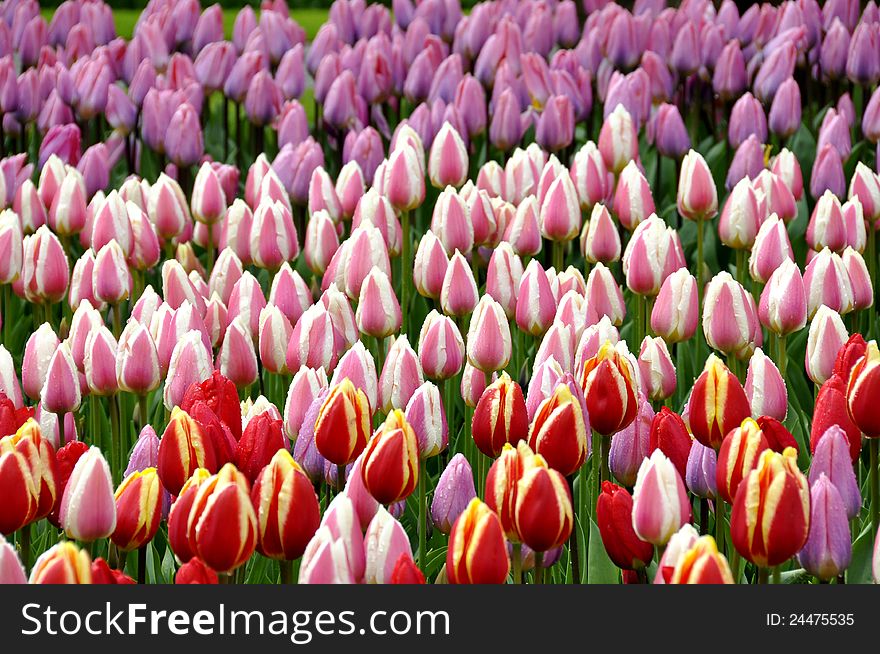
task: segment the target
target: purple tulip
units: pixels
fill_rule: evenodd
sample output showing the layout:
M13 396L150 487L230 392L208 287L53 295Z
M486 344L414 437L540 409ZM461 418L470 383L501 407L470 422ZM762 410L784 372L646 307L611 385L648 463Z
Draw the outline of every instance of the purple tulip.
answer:
M443 533L448 535L454 522L476 495L472 470L467 460L462 454L458 453L452 458L440 477L434 495L431 507L431 517L433 524Z
M826 581L839 575L849 566L852 556L852 546L849 525L843 501L837 489L824 473L820 473L819 478L811 484L810 497L810 512L809 531L806 543L798 555L798 560L805 569L816 577Z
M728 130L728 139L732 147L736 150L749 136L754 135L760 143L765 143L767 139L767 120L761 103L750 93L745 93L736 102L731 111Z
M769 114L769 127L772 132L782 138L787 138L796 132L801 123L801 98L800 89L797 83L793 78L789 78L780 85L772 103Z
M827 143L819 150L813 166L810 184L810 194L815 200L823 195L825 191L829 190L840 198L844 197L846 190L846 184L842 161L838 151L831 143Z
M764 149L762 143L753 135L749 135L736 151L726 177L726 187L729 191L744 177L755 179L764 167Z
M649 132L657 149L661 155L678 160L685 155L691 146L689 136L677 106L670 104L662 104L657 109L649 125Z
M814 485L823 474L837 489L844 505L847 517L851 519L857 517L862 507L862 499L850 456L849 442L846 433L838 425L832 425L820 437L814 448L813 459L809 473L809 482Z
M169 159L178 166L191 166L196 164L204 154L204 146L202 130L198 113L194 107L188 103L182 103L170 118L164 138L165 151Z

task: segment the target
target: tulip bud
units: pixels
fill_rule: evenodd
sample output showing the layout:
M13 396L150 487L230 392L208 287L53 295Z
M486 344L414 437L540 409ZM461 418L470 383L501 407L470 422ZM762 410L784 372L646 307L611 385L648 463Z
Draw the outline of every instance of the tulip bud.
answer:
M475 409L472 424L472 432L475 443L482 453L494 458L499 455L505 443L515 444L521 440L526 440L529 434L528 418L525 403L520 386L504 371L497 380L488 385L481 395Z
M505 368L510 361L511 353L511 338L509 325L501 305L488 295L484 295L477 304L471 317L467 340L467 354L468 362L474 367L485 372L491 372Z
M25 298L32 302L45 303L59 302L64 296L70 279L70 268L65 252L58 238L45 225L36 230L35 234L25 237L23 241L23 259L21 277Z
M363 334L383 339L397 331L401 324L401 310L388 276L375 265L369 273L361 286L356 318L358 328Z
M650 432L655 414L650 402L640 393L638 413L632 423L612 436L608 459L609 470L617 481L624 486L632 487L635 483L641 462L650 455Z
M443 533L448 535L457 519L476 496L472 470L466 458L461 453L457 453L450 461L440 476L433 497L431 508L431 519L433 524ZM491 502L491 496L487 495L487 501Z
M597 501L596 512L596 519L602 541L607 553L615 565L625 570L644 568L653 558L653 546L639 537L633 526L633 498L625 489L606 480Z
M382 504L391 504L409 496L415 488L419 472L419 449L416 434L401 410L394 410L372 436L365 449L361 472L364 484L371 495Z
M403 145L392 152L388 159L385 171L385 194L394 207L400 211L408 211L417 207L424 201L425 193L424 175L418 152L415 148L408 145Z
M640 377L645 386L642 390L646 393L651 400L660 401L670 397L675 391L677 383L676 372L672 359L665 342L661 337L650 338L646 337L642 343L638 360Z
M51 356L46 371L45 381L40 393L41 403L45 410L58 414L70 413L76 411L81 403L81 392L78 372L69 347L67 343L62 343Z
M254 264L261 268L276 270L284 263L295 259L299 252L297 234L290 211L280 202L264 198L260 202L254 213L250 236L250 253L253 258Z
M145 546L155 535L158 529L161 516L162 496L162 489L155 467L149 467L142 471L137 471L127 475L116 491L115 495L117 522L111 537L112 542L125 553Z
M786 259L794 261L794 255L784 222L775 214L771 214L761 225L755 240L749 260L749 271L752 279L759 282L767 283L772 275Z
M699 313L696 279L684 268L680 268L665 279L657 296L651 316L651 329L669 343L677 343L691 338L696 330Z
M827 581L841 574L849 565L852 555L852 547L846 510L840 492L824 473L820 473L817 480L812 483L810 491L810 519L808 536L803 548L798 554L798 561L810 573L822 580Z
M628 162L638 158L638 141L636 129L629 113L622 105L617 105L611 113L606 117L601 129L598 146L605 164L609 170L616 174L621 172Z
M721 240L727 246L736 249L749 249L753 244L763 218L760 214L758 201L752 184L748 178L742 178L734 187L726 201L719 220L718 229Z
M735 583L726 558L719 552L714 538L710 536L702 536L694 543L692 547L680 555L668 581L671 584L731 584Z
M350 379L346 378L332 388L320 407L315 425L315 443L321 455L336 465L346 465L355 459L366 447L370 431L370 411L368 399L363 391L355 388Z
M812 486L824 475L837 489L844 507L847 518L854 519L859 515L862 507L862 499L859 487L852 464L849 441L846 433L842 428L833 424L820 435L813 448L813 459L809 473L809 482Z
M852 420L868 438L880 438L880 421L871 412L869 398L876 388L880 375L880 351L875 340L870 340L868 344L864 357L857 362L852 370L846 391L849 414Z
M447 552L446 570L449 581L454 584L499 584L504 582L509 572L509 560L501 524L496 514L485 504L475 497L455 522L450 533L450 545Z
M422 296L436 300L440 298L444 280L449 263L449 258L442 243L430 229L425 234L420 241L416 251L413 272L415 288Z
M246 562L255 549L257 538L257 520L249 495L250 488L246 479L231 463L227 463L218 472L199 485L194 497L187 524L187 535L196 555L211 568L220 572L229 572Z
M486 294L499 303L508 317L515 316L517 300L517 295L523 273L522 262L509 243L501 242L493 252L490 258L487 270L486 289Z
M750 414L750 408L744 391L737 378L733 375L719 358L710 353L703 371L694 384L689 403L688 422L693 434L700 443L717 450L728 432L741 424Z
M375 516L371 521L364 537L364 544L366 563L364 583L389 583L400 558L404 557L412 561L412 554L408 538L402 526L384 507L380 507Z
M580 379L586 401L587 413L590 417L592 429L602 435L609 436L628 426L636 416L638 386L632 364L609 340L600 347L596 355L584 363Z
M544 333L553 321L556 311L556 299L553 293L546 273L537 260L531 260L521 279L517 296L517 325L525 332L534 336L539 336Z
M419 358L423 371L428 378L439 380L447 379L457 374L461 370L464 360L464 344L457 327L451 318L441 315L434 310L426 318L420 333L418 346Z
M444 123L432 143L428 159L428 175L433 185L438 188L443 188L447 186L460 187L467 177L468 169L468 156L464 142L459 134L448 122Z
M739 553L759 567L771 567L784 562L800 551L807 539L810 516L810 496L806 480L797 467L795 450L788 448L781 454L767 449L761 454L756 468L750 472L740 485L735 498L731 518L731 536L733 544Z
M535 458L535 465L526 470L518 482L514 515L515 528L522 542L537 552L544 552L564 544L571 534L574 524L571 495L567 484L562 474L555 470L549 468L540 455Z
M691 444L691 438L683 419L676 413L672 411L667 407L663 407L651 420L648 454L658 450L668 457L681 477L685 479Z
M824 384L832 375L837 354L849 337L840 314L827 306L823 305L818 307L811 321L807 341L805 355L805 367L807 374L814 383L818 385Z
M561 382L551 395L540 404L530 427L528 438L530 447L545 460L550 467L566 476L573 474L581 467L587 456L587 433L588 429L581 400L574 395L567 384Z
M42 553L35 563L28 580L28 584L92 584L91 562L88 552L80 548L72 542L66 541L57 544Z
M117 515L109 466L98 448L93 446L78 460L65 487L60 512L60 521L68 537L83 541L89 542L110 536L114 531L117 521Z
M806 323L807 313L807 303L806 290L799 270L796 264L788 259L784 259L781 264L772 274L761 294L759 309L759 317L762 324L779 336L783 337L804 327Z
M596 203L593 207L589 221L585 224L581 240L583 254L588 263L594 264L598 262L608 264L618 260L621 254L621 241L616 227L607 208L602 203Z
M192 384L204 381L210 377L212 368L211 356L199 331L191 330L186 333L174 347L171 357L166 378L163 394L165 406L170 410L181 404L187 390Z
M750 472L757 467L758 461L763 451L769 448L769 444L757 422L748 417L743 422L741 426L734 429L726 436L718 453L716 475L717 495L723 500L732 504L740 485Z
M641 464L633 494L632 525L639 538L658 546L664 545L679 528L691 520L691 509L682 480L671 461L660 450L656 450Z
M652 296L657 295L665 278L674 271L683 267L683 259L677 233L653 214L637 226L623 254L623 269L628 287L637 294Z
M258 551L265 556L282 560L293 560L301 557L320 522L320 510L317 497L309 479L285 448L276 451L270 462L259 474L251 491L251 498L256 511L259 540Z
M0 534L0 584L27 584L26 572L13 546Z
M614 197L613 206L620 222L627 230L632 231L642 222L655 213L655 205L650 186L635 161L630 161L620 174Z
M691 149L682 161L678 187L677 204L679 213L684 217L691 220L704 220L711 219L717 213L718 203L717 192L714 180L704 157Z
M405 333L397 338L388 351L384 366L379 379L379 404L384 411L388 412L393 408L403 410L415 391L424 381L422 369L417 355L410 345Z
M412 427L417 439L420 458L425 459L439 454L447 445L449 436L445 412L438 387L430 382L425 382L413 394L406 406L405 415L406 420Z

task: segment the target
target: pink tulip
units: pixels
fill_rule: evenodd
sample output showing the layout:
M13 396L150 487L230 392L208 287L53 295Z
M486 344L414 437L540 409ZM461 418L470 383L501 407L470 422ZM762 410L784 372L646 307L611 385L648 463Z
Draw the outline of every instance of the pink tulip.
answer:
M400 306L388 276L375 266L366 277L361 287L356 316L357 326L361 333L378 338L384 338L399 330L402 320Z
M609 268L601 263L596 263L591 270L586 283L586 303L589 313L587 317L587 323L598 322L603 316L608 318L611 323L618 326L622 324L626 313L626 308L622 292Z
M805 326L807 318L807 299L805 286L798 267L793 261L786 259L771 276L761 294L759 309L759 317L763 325L779 336L784 336L801 329Z
M160 173L158 180L150 189L148 204L148 213L160 238L164 241L175 239L181 235L190 221L188 205L181 188L177 182L163 173Z
M257 360L251 335L241 316L232 320L229 324L217 357L217 366L221 374L228 378L239 388L245 388L257 381L258 369Z
M685 488L680 476L674 466L661 450L657 449L641 463L633 494L633 508L632 515L633 527L638 537L657 546L664 546L678 530L691 519L691 511Z
M468 174L468 157L467 150L461 136L448 122L444 122L438 133L433 140L427 162L428 175L433 185L438 188L443 188L447 186L460 187L466 179Z
M96 257L93 272L93 293L96 300L113 305L117 304L129 297L131 291L132 281L123 250L115 240L111 241L103 246Z
M155 228L146 213L137 205L133 202L126 202L129 223L131 228L132 242L131 252L128 258L129 265L137 270L146 271L156 266L160 260L161 248Z
M330 387L334 386L347 378L353 383L355 387L363 391L366 395L372 411L376 410L378 403L378 377L375 362L372 355L367 349L363 342L358 341L342 356L334 370L332 379L330 381Z
M406 406L405 413L406 420L412 427L417 439L420 457L424 459L438 455L447 447L449 437L445 411L441 397L440 389L432 382L428 381L419 386L411 397Z
M99 396L110 395L116 392L118 388L117 384L116 369L117 343L111 332L106 327L102 326L90 332L85 345L84 368L85 378L90 394Z
M540 215L541 232L544 237L552 241L567 242L577 237L581 228L581 213L576 189L569 176L563 173L558 176L551 184L541 204Z
M211 353L205 346L202 333L196 330L186 332L174 347L169 364L163 392L164 405L169 411L180 404L187 389L194 383L198 383L210 377L213 368Z
M289 388L283 415L285 431L290 441L296 441L301 428L306 411L322 389L327 388L327 377L323 368L314 369L302 366L294 375Z
M787 224L796 218L798 211L795 198L789 187L782 177L769 170L765 169L753 180L753 187L756 191L761 190L764 194L764 200L767 215L774 213Z
M856 196L841 205L846 233L846 242L848 246L861 253L865 250L867 243L867 233L863 207L861 203Z
M255 342L259 333L259 321L260 313L267 304L258 281L249 271L245 271L233 287L227 307L228 311L227 319L230 323L240 316L243 320L243 326L247 328Z
M420 333L418 347L419 359L424 372L429 379L444 380L454 376L460 371L464 362L465 349L463 340L458 328L452 319L439 313L435 310L429 313L424 322Z
M472 314L467 337L466 348L468 363L475 368L486 373L490 373L505 368L510 361L512 344L509 323L501 305L488 295L484 295L479 301Z
M204 162L201 166L193 184L191 204L193 217L199 222L211 225L219 221L224 217L227 207L225 194L219 177L209 162Z
M74 168L68 167L50 206L47 223L57 234L66 236L80 233L85 225L87 217L87 202L85 184L81 174Z
M40 393L41 404L47 411L58 414L62 414L72 412L79 408L82 399L78 372L69 347L66 343L62 343L54 351L47 366L45 380Z
M263 199L255 210L250 235L250 249L254 264L259 267L274 270L278 268L285 262L295 259L299 252L299 248L296 230L289 209L279 202Z
M803 280L807 295L808 309L808 316L811 320L821 305L825 305L834 311L845 314L853 310L853 289L845 266L840 256L826 248L821 251L809 262L804 273Z
M253 222L253 213L250 207L240 199L235 199L227 211L221 231L220 249L228 248L235 253L242 264L250 263L252 256L250 241Z
M456 317L463 316L472 312L478 301L479 295L471 266L460 252L456 251L451 258L444 277L440 295L440 304L445 314Z
M536 199L533 195L529 195L518 206L512 220L508 223L504 232L503 239L511 244L515 252L521 256L532 256L540 252L542 247L540 225L539 210Z
M59 349L60 341L49 323L44 323L27 339L22 360L22 388L28 397L36 401L40 399L48 375L49 365L55 352Z
M619 103L605 119L600 132L598 147L607 169L618 175L629 162L638 159L638 136L630 113Z
M749 272L753 280L763 283L767 283L772 275L782 264L786 260L794 261L794 254L784 222L776 214L771 214L762 224L755 239L749 260Z
M17 279L22 270L23 258L23 235L19 218L13 211L3 210L0 214L0 284L9 284Z
M442 243L433 232L428 230L422 238L416 251L413 273L416 290L426 298L439 299L443 287L443 283L449 263L449 258Z
M853 310L861 310L873 306L874 296L873 286L867 268L866 263L862 255L851 247L847 247L844 251L842 257L843 264L847 272L852 290L853 302Z
M684 267L669 275L664 281L655 302L651 317L651 329L669 343L677 343L690 339L695 333L699 318L699 309L696 279Z
M23 244L22 283L25 296L30 302L53 303L60 301L66 292L70 278L70 268L65 252L58 238L44 225L37 230L35 234L24 237Z
M333 369L338 359L341 342L341 337L336 333L329 313L324 305L320 303L316 303L303 312L292 331L287 350L286 357L288 370L298 370L302 366L313 368Z
M99 449L93 445L78 460L75 465L65 488L60 508L60 522L69 538L89 542L108 537L116 527L116 506L110 469Z
M523 273L523 266L519 257L509 243L501 242L493 252L490 258L487 269L486 293L501 305L506 315L511 318L515 315L518 291Z
M693 220L704 220L712 218L717 213L718 205L718 198L714 180L705 159L697 152L691 149L682 161L677 196L677 204L679 213L686 218Z
M706 288L703 305L702 324L707 343L713 348L727 354L734 354L741 358L749 354L756 344L760 347L760 326L753 298L729 273L723 271L714 276Z
M684 265L677 233L653 213L649 218L637 226L628 244L623 256L623 270L627 281L627 285L634 293L651 296L657 295L665 278Z
M446 251L450 256L457 250L466 254L472 250L474 243L474 232L470 217L468 208L463 198L456 193L455 189L450 186L440 193L437 199L432 216L430 230L439 237Z
M400 253L402 236L402 231L400 223L392 206L387 197L380 195L374 188L370 188L357 202L352 219L352 231L365 223L369 223L378 229L382 235L390 255L395 256Z
M139 395L145 395L158 387L161 381L161 374L157 350L151 334L145 326L134 320L130 320L121 334L116 351L116 379L119 389Z
M425 193L424 175L417 150L413 147L404 144L390 154L385 172L384 193L395 208L401 211L409 211L419 206L424 201Z
M0 584L27 584L27 578L26 572L18 556L14 547L0 534Z
M298 272L294 271L288 263L284 263L273 278L269 296L268 303L278 307L289 321L291 325L295 325L301 315L311 304L313 300L311 290Z
M787 414L787 392L785 383L780 372L773 361L762 352L761 348L756 348L749 362L744 389L754 417L769 416L780 421L784 421Z
M288 370L286 364L286 352L292 330L291 325L281 310L276 306L269 304L261 311L260 318L259 341L259 357L263 367L268 371L275 374L287 374Z
M811 320L808 335L805 353L805 367L807 374L815 384L822 385L831 377L838 352L848 339L849 335L839 313L825 305L819 306Z
M863 208L865 217L872 225L880 215L880 178L867 166L863 162L858 162L849 186L849 197L859 199Z
M747 178L743 178L733 188L725 203L719 220L718 229L722 243L734 249L750 249L753 244L763 218L760 214L758 202L752 185Z
M627 230L632 231L643 221L655 212L655 206L651 190L647 181L635 161L630 161L621 172L615 192L613 205L620 222Z
M344 165L340 171L335 184L335 192L340 204L341 216L345 218L351 218L359 202L365 191L366 181L362 170L357 161L351 160Z
M209 282L209 292L217 295L224 304L228 302L235 284L241 278L243 271L242 263L233 250L227 247L220 252L211 271Z
M643 386L642 390L652 401L660 401L670 397L675 391L677 383L676 370L666 344L662 337L645 337L641 345L638 361L638 365Z
M540 336L548 329L556 314L556 300L552 291L547 274L537 260L532 260L526 268L521 279L517 296L516 322L520 329L533 336Z
M318 211L326 211L334 222L338 222L342 214L342 209L336 193L335 186L329 175L322 166L318 166L312 173L309 184L308 201L308 211L310 215Z
M380 231L371 224L363 224L354 230L348 240L350 244L344 270L345 292L350 299L354 300L358 298L361 290L361 285L374 266L387 275L391 276L390 262L385 241Z
M827 246L831 251L839 253L846 247L847 234L841 204L838 197L826 190L816 203L807 228L806 237L807 243L813 250L820 251Z
M339 236L336 226L329 214L322 210L312 214L306 228L304 251L305 260L310 269L316 274L323 274L339 246Z
M333 327L341 339L343 348L351 347L359 338L356 322L356 316L346 295L340 292L336 287L331 285L320 297L320 302L327 308Z
M404 409L415 391L424 382L422 369L417 355L410 345L406 335L401 335L394 342L388 351L386 360L379 379L379 405L386 414L393 409Z
M618 260L621 255L621 243L619 234L610 213L604 204L597 203L593 206L591 215L582 232L581 245L584 256L588 263L594 264L598 262L608 264Z

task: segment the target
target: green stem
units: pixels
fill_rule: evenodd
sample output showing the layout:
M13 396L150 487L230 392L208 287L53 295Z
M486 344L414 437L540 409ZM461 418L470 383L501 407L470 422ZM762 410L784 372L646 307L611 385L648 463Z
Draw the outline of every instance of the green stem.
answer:
M410 211L403 211L401 215L402 238L401 253L401 301L402 323L402 333L408 334L408 322L410 291L410 287L412 283L412 270L411 247L412 236L410 232Z
M781 566L775 566L772 570L772 576L773 584L777 585L781 584Z
M425 481L426 472L424 459L420 458L418 475L418 492L419 512L418 535L419 542L418 559L419 568L424 570L425 557L426 551L426 517L427 509Z
M698 296L701 300L702 298L704 283L703 263L704 259L704 220L697 220L697 270L698 292Z
M140 428L142 429L147 426L148 422L148 403L146 395L138 395L138 402L140 423Z
M3 343L7 348L11 347L11 337L10 332L12 319L14 314L11 310L12 293L10 284L4 284L2 287L2 304L3 326L2 330Z
M580 558L578 544L578 528L573 528L569 538L569 553L572 575L572 583L580 583ZM574 473L567 478L571 495L573 499L575 498L574 477ZM580 516L576 516L578 522L580 522Z
M110 412L112 443L111 457L113 478L116 486L121 481L122 467L122 456L119 409L117 395L115 394L110 396Z
M583 530L584 546L584 563L580 583L584 584L588 583L589 554L591 529L590 516L590 490L587 485L588 467L589 464L585 461L580 470L580 512L579 521Z
M118 302L112 305L113 324L113 328L114 338L118 341L121 334L122 326L121 308Z
M745 274L746 270L745 261L745 249L735 249L736 257L736 278L739 283L744 285L746 278Z
M757 583L763 585L768 584L769 576L769 569L763 567L759 567L758 570Z
M293 568L292 561L287 560L279 561L281 583L287 585L293 584Z
M543 552L535 552L535 584L539 585L543 584L543 576L544 571L543 566Z
M725 506L723 501L717 498L715 499L715 539L719 552L724 553L723 527L724 521L724 514Z
M145 545L137 550L137 557L138 565L137 580L138 584L143 585L146 583L146 559L147 549Z
M870 462L869 477L871 502L870 513L871 518L872 532L876 534L880 525L880 478L878 478L878 458L880 458L880 439L872 438L867 440L869 444Z
M565 243L560 241L553 241L552 246L552 254L553 266L557 273L563 272L564 250Z
M780 335L777 340L779 368L781 375L784 381L786 377L787 361L787 336L783 335Z
M513 584L517 585L521 584L522 574L522 560L521 556L522 550L522 545L519 543L513 543L512 549Z
M21 528L20 537L21 561L26 573L30 570L31 546L31 525L30 523Z

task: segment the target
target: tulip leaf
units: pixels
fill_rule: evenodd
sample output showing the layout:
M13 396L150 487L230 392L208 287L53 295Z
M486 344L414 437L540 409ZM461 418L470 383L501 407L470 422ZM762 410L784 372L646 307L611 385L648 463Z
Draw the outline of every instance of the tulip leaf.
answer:
M853 545L852 559L847 571L847 584L862 584L871 583L872 553L873 555L873 535L870 530L865 530L856 540Z
M173 583L176 573L176 562L170 547L166 546L165 551L160 570L163 577L166 583Z
M588 568L589 572L588 583L593 584L620 584L620 571L614 564L609 557L602 542L601 535L595 522L590 518L590 530L589 557Z

